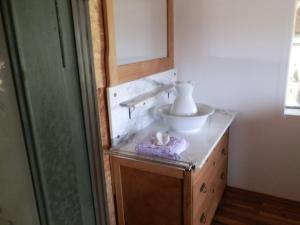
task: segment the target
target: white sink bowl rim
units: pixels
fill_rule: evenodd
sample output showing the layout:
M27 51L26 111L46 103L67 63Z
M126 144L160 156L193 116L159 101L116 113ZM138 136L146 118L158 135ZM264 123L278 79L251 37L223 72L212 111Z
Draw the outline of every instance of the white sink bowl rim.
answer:
M192 133L200 131L201 129L205 124L209 116L211 116L215 111L213 107L203 104L197 103L198 112L195 114L187 116L177 115L172 115L170 112L171 105L165 105L158 108L158 111L164 120L165 120L169 127L176 131L181 132L188 133Z

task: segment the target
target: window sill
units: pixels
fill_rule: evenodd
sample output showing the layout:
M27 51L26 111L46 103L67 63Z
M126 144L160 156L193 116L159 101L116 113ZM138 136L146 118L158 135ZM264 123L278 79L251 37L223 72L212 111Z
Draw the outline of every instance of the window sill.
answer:
M300 116L300 108L285 108L284 113L284 115L291 116Z

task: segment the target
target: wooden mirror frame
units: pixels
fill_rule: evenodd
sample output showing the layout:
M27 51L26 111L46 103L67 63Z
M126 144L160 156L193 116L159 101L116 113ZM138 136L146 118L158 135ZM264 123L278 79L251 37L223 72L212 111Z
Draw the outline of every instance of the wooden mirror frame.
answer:
M108 86L112 86L137 79L156 73L168 70L174 68L174 29L173 6L173 0L167 0L167 25L168 23L167 32L167 57L154 59L150 60L122 65L117 65L116 52L116 48L115 25L113 0L104 0L104 11L105 17L104 25L105 23L106 43L106 63L108 79Z

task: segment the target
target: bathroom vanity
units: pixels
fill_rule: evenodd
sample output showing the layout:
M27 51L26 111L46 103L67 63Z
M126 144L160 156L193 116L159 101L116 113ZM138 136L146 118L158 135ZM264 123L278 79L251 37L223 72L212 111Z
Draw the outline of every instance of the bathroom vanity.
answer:
M177 72L174 67L173 30L173 0L157 1L137 0L126 1L120 0L104 0L105 16L105 26L107 33L107 46L106 59L108 71L108 81L107 96L110 132L112 147L108 152L110 156L114 195L116 199L118 225L185 225L210 224L223 192L227 177L228 143L229 128L235 115L231 112L211 108L202 104L194 104L195 111L191 107L191 113L186 113L187 94L184 94L183 104L175 104L180 108L175 110L163 110L173 104L178 95L175 94L174 85L177 80ZM183 138L188 144L185 150L174 158L160 157L148 154L140 154L135 147L158 132L166 133L171 137ZM173 132L169 127L175 130L192 130L197 132L186 134ZM154 111L162 107L160 115L168 124L158 117ZM195 118L177 117L179 115L192 116ZM188 93L192 101L192 91L182 91Z
M228 147L229 128L235 115L231 112L221 110L217 110L209 119L201 131L193 134L181 134L168 130L163 121L157 121L141 131L124 140L110 151L117 207L117 212L119 225L185 225L210 224L217 208L225 187L227 179ZM184 137L188 141L189 145L187 149L182 153L178 159L168 159L155 156L138 154L135 150L135 146L147 136L158 131L168 132L171 135Z

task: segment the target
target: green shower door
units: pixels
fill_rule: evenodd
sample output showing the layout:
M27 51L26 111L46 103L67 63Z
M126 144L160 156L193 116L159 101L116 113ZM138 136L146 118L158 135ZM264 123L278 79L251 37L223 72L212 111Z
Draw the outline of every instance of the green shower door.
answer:
M39 220L35 200L31 176L27 157L22 129L15 92L12 74L6 44L2 21L0 13L0 225L39 225Z
M84 0L0 0L0 19L1 32L0 37L0 63L1 67L0 78L0 186L1 225L106 225L106 215L104 185L100 158L93 156L99 152L97 130L96 111L90 111L95 103L92 94L93 89L89 83L92 78L90 61L88 57L87 34L83 28L88 26L86 9L88 2Z

